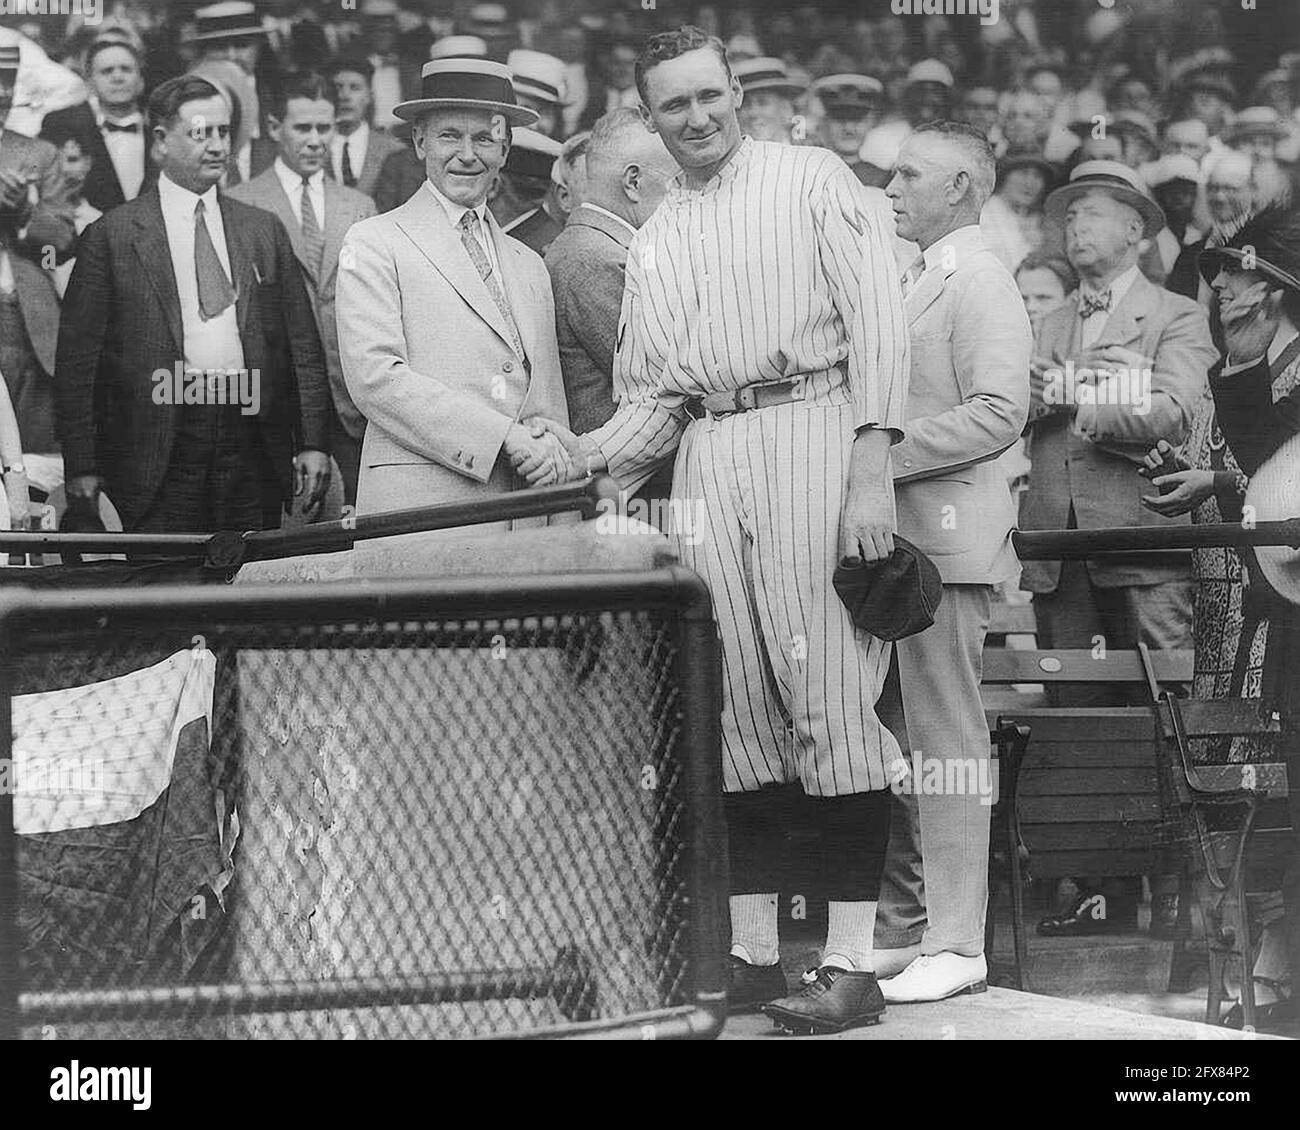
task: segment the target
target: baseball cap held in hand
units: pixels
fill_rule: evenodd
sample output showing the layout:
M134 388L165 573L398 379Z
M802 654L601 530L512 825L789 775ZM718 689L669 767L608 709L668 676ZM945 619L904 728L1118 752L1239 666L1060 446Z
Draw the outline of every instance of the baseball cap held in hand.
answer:
M868 563L859 558L844 558L836 568L833 577L833 584L856 626L881 640L895 641L923 631L934 623L934 613L942 600L942 583L936 566L927 556L904 538L894 533L894 551L887 560Z

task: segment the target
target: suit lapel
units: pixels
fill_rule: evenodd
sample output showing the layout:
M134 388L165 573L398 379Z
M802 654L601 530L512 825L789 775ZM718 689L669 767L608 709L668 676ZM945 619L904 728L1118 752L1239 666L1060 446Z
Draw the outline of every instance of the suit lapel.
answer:
M133 243L141 268L141 277L145 278L154 291L164 311L168 327L175 343L178 356L184 357L183 321L176 280L159 195L156 188L142 199L142 212L136 217L137 232Z
M442 207L428 192L421 189L403 206L393 214L397 225L434 267L474 310L507 344L511 344L511 336L499 309L469 258L457 232L452 228Z
M237 326L242 339L244 333L257 279L255 263L255 252L245 233L232 216L230 201L222 194L218 194L231 269L232 281L236 291Z
M325 187L324 247L322 276L319 281L319 287L323 289L337 270L338 261L343 241L349 226L349 218L345 213L344 193L336 182L326 179Z
M946 280L953 271L939 269L926 271L904 299L905 315L909 326L915 324L930 306L937 300L943 289Z
M1097 340L1098 344L1128 345L1141 334L1141 323L1153 306L1156 296L1154 286L1140 273L1123 297L1111 312Z

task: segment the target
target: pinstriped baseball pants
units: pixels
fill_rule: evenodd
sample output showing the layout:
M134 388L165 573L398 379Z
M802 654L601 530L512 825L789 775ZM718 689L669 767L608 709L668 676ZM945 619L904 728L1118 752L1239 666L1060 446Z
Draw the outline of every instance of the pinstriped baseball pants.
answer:
M676 459L669 525L683 563L700 574L710 586L722 644L723 670L722 742L725 792L753 791L770 784L799 781L809 796L837 796L887 788L902 757L896 740L873 711L888 672L891 645L855 628L831 581L838 556L839 523L853 436L853 413L846 388L810 380L807 400L692 422L685 431Z

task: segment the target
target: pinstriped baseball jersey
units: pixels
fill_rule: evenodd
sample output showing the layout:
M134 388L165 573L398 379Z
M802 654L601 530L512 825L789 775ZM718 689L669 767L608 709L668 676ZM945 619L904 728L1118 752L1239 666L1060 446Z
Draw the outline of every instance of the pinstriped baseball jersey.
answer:
M685 424L684 399L846 364L857 426L876 425L901 430L905 411L907 334L894 252L892 212L882 191L864 188L834 152L812 147L792 147L746 138L729 163L701 190L686 189L680 178L631 243L613 379L620 409L594 436L614 475L627 487L674 450Z
M901 432L906 404L908 341L892 240L893 225L884 194L863 188L847 167L831 152L746 140L721 172L699 191L677 182L631 246L615 367L616 413L593 434L615 477L631 490L678 446L671 515L698 514L696 537L677 536L682 560L709 582L724 647L724 786L730 793L798 779L810 795L837 795L886 788L900 756L897 744L873 713L889 665L890 646L856 629L831 585L849 457L856 429L870 424ZM771 381L796 373L809 374L801 401L717 419L692 422L683 405L689 397Z

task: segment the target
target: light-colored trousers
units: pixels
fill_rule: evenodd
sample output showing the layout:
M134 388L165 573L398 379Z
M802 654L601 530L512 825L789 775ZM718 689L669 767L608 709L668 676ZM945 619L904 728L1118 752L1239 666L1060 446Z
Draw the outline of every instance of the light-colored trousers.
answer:
M876 947L895 948L920 943L923 955L948 951L972 957L983 953L988 891L988 861L991 807L995 797L988 730L979 690L982 671L982 652L990 618L992 585L946 585L932 627L895 643L898 667L897 694L891 678L877 711L897 736L913 769L910 788L896 791L888 853L877 915Z

